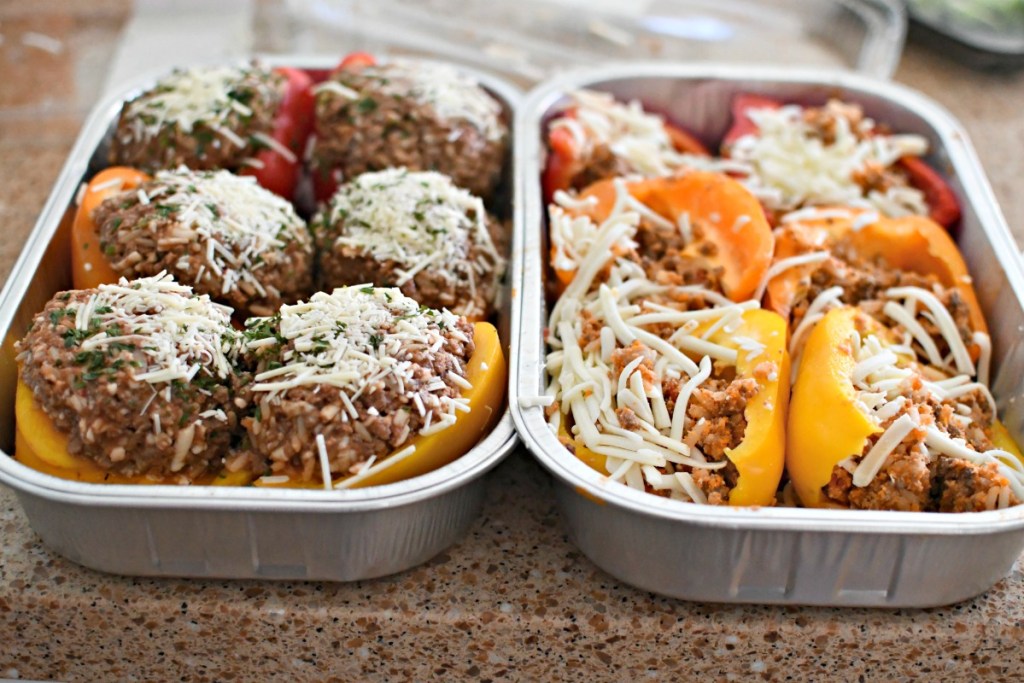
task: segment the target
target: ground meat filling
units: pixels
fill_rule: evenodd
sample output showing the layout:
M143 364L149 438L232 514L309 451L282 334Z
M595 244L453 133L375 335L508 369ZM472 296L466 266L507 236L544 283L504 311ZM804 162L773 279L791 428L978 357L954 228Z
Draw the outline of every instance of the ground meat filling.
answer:
M160 81L151 89L124 104L111 144L110 163L114 165L128 165L150 172L185 165L194 169L222 169L237 170L251 164L257 153L268 146L264 140L272 134L275 117L283 99L287 84L285 77L254 65L250 67L210 67L176 71Z
M697 285L721 293L724 267L711 264L717 252L717 246L704 238L704 229L700 222L694 221L689 239L684 238L677 228L667 229L658 227L646 220L642 220L635 238L638 245L636 257L651 280L661 285Z
M471 79L448 67L397 60L387 64L343 68L331 75L327 82L317 86L315 137L311 152L311 163L315 173L339 183L364 173L398 166L420 171L435 170L451 177L456 184L485 199L490 198L499 182L507 150L508 131L499 103Z
M245 314L270 315L283 303L291 303L311 292L313 281L313 246L309 231L290 203L258 186L254 178L234 175L226 171L200 172L182 169L161 172L137 189L108 198L92 213L99 230L101 248L115 271L128 278L152 276L165 271L209 296L228 304Z
M322 435L331 478L352 475L407 444L414 435L437 432L451 425L462 406L467 363L474 350L472 325L451 313L424 308L395 289L349 287L314 294L308 303L283 307L279 315L248 320L243 356L255 367L255 412L243 419L252 451L265 463L266 475L283 475L300 482L324 481L317 436Z
M610 178L627 176L634 172L632 165L627 161L616 155L608 144L595 144L587 158L581 160L581 167L577 173L573 175L570 184L570 188L579 191L596 182Z
M921 426L911 431L888 456L884 464L866 486L854 486L852 470L881 438L881 433L872 436L861 454L836 466L829 482L823 489L827 498L838 505L858 509L939 512L968 512L994 509L1003 497L1001 507L1021 504L1010 488L1010 482L994 463L976 463L937 452L925 446L925 427L933 425L953 439L963 439L970 450L984 452L993 448L990 429L994 416L985 398L977 390L954 400L938 400L926 390L918 379L900 393L907 399L903 408L879 425L884 431L902 415L914 412L918 417Z
M238 424L239 409L245 407L244 376L236 375L229 362L237 351L238 334L231 328L227 312L164 276L120 285L58 293L34 319L26 337L16 345L22 381L31 389L37 405L68 438L68 452L91 459L104 469L126 475L144 475L158 481L185 483L220 470Z
M493 313L505 262L497 246L502 227L485 209L482 201L456 186L442 174L393 169L362 175L339 188L326 210L312 220L320 258L320 278L322 289L365 283L399 287L404 294L431 308L443 308L474 319L484 319Z
M801 284L794 298L791 311L791 325L795 330L817 297L830 287L841 286L844 293L838 298L842 303L855 306L885 325L903 329L884 314L882 309L886 301L885 293L889 288L904 287L917 287L932 293L948 310L962 340L969 346L973 344L973 331L970 321L970 310L957 289L943 286L934 276L926 276L892 267L880 259L870 260L840 246L834 249L830 257L817 266ZM948 342L933 321L919 316L918 321L933 340L941 355L945 357L950 352ZM921 359L926 357L918 342L913 340L912 344Z
M759 384L753 377L729 378L732 368L715 369L714 374L693 390L686 408L689 426L683 433L683 443L699 452L710 462L727 462L725 467L713 470L670 463L656 469L669 476L675 472L689 472L697 485L704 493L709 504L727 505L730 491L737 484L739 472L728 459L727 451L737 447L743 440L747 424L745 413L747 404L759 391ZM638 341L630 346L616 349L611 355L612 366L616 377L637 358L643 359L636 368L648 386L655 380L655 364L657 356L653 350ZM670 377L661 384L667 410L672 415L684 381ZM647 428L632 409L619 406L615 412L623 429L637 431ZM668 491L655 489L648 484L644 490L657 495L668 496Z

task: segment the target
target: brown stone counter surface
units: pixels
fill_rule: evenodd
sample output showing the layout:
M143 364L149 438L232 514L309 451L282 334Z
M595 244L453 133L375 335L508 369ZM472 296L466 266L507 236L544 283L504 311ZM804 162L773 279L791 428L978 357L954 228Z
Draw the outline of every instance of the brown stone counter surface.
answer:
M625 586L596 568L570 544L555 505L550 478L523 452L518 452L487 477L487 501L481 517L460 542L426 565L389 578L348 584L135 579L106 575L76 566L44 548L29 527L13 493L0 486L0 677L79 681L132 680L498 680L685 680L702 673L716 680L891 679L956 680L969 676L1018 681L1024 676L1024 576L1019 562L1012 574L978 599L941 609L880 610L711 605L666 599ZM103 81L103 69L131 7L127 0L22 3L0 0L0 221L0 278L6 277L76 135L86 109ZM922 90L949 108L967 126L1018 242L1024 234L1024 198L1017 192L1024 169L1024 75L981 75L911 45L895 80ZM57 43L29 37L33 33L57 39Z

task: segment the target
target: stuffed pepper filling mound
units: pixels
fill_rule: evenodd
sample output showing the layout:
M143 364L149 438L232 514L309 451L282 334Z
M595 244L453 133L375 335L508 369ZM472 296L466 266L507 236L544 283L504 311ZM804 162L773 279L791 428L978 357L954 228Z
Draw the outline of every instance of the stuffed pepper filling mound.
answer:
M313 228L320 251L320 274L324 289L366 282L399 287L405 294L432 308L445 308L474 319L484 319L494 311L496 297L506 264L496 245L502 229L498 222L486 212L482 201L437 172L414 172L399 168L361 175L340 187L325 210L313 220Z
M474 351L473 326L453 313L425 308L396 289L360 286L315 293L308 302L285 306L274 316L247 320L243 356L256 367L252 389L256 411L243 420L252 450L267 463L268 476L286 476L297 482L319 481L328 487L333 478L357 474L381 458L402 448L416 435L429 435L450 427L468 407L462 392L471 387L466 378L466 363Z
M842 460L835 466L823 493L830 502L859 509L954 512L980 511L1004 508L1024 501L1024 467L1014 455L993 445L994 401L987 388L964 374L949 375L911 360L903 347L883 343L877 335L855 331L847 342L856 360L852 376L856 405L877 430L869 438L863 451Z
M112 164L133 166L151 172L184 164L195 169L237 169L260 164L256 157L261 149L278 149L281 154L294 160L294 154L272 137L275 118L285 95L288 80L279 74L257 66L243 67L206 67L175 71L159 81L156 86L124 104L112 142L110 160Z
M662 284L701 285L715 291L721 291L724 268L715 259L720 247L706 238L706 220L683 212L674 222L657 213L629 194L625 180L617 178L613 181L617 195L625 198L623 207L615 207L612 212L633 211L638 219L635 229L621 233L610 246L614 254L636 262L642 267L647 277ZM557 270L575 271L591 249L601 230L588 216L579 214L597 205L596 196L575 198L559 190L549 208L549 221L552 246L552 264Z
M928 215L929 207L924 193L912 185L906 171L896 163L905 157L919 157L927 152L927 142L922 136L889 134L864 113L859 105L831 100L824 107L804 107L797 105L779 105L747 108L743 113L753 124L753 130L727 143L727 152L732 159L747 166L743 181L770 211L782 213L804 206L839 204L869 206L889 216Z
M623 183L616 183L619 200L601 225L594 225L587 216L568 217L557 204L552 207L552 226L562 221L575 223L574 230L590 239L573 244L573 277L552 309L547 332L550 409L549 423L569 450L590 466L635 489L684 501L714 504L767 504L772 501L782 466L781 422L786 396L785 324L779 316L760 310L756 300L735 302L724 296L716 278L689 276L701 255L660 267L664 277L651 277L656 257L646 258L641 244L644 222L658 227L665 219L647 207L639 208ZM744 482L744 470L757 460L765 473L761 481L751 473ZM741 484L750 488L736 496ZM752 436L751 420L758 422Z
M127 277L150 276L166 270L182 281L192 284L196 290L253 315L270 315L284 302L294 302L312 289L313 247L309 231L290 203L258 185L253 177L237 176L226 171L193 171L183 167L173 171L162 171L136 189L107 198L93 213L93 220L98 227L102 251L116 272Z
M617 178L596 182L577 195L556 191L549 209L549 227L551 239L551 262L560 285L566 286L598 244L594 257L603 265L608 263L606 250L640 264L651 281L672 285L702 285L736 302L752 298L770 263L774 239L760 204L744 187L726 175L705 171L692 171L669 177L629 180Z
M448 66L395 59L387 64L364 64L342 67L316 87L316 134L309 154L316 179L327 185L335 185L365 172L401 166L423 171L436 170L450 176L456 184L488 199L499 183L507 147L508 131L500 104L471 78Z
M17 344L21 381L30 389L36 405L67 438L68 453L86 457L109 471L187 484L202 476L220 470L246 398L235 390L241 383L232 366L240 340L230 323L230 311L174 281L168 274L57 294L35 318L25 338ZM235 465L240 469L247 465L241 461Z
M851 304L894 331L907 349L922 363L947 372L978 376L983 384L988 382L989 340L963 260L942 228L927 219L882 219L874 212L843 208L812 208L785 215L776 231L779 252L796 255L779 258L769 271L769 279L780 278L780 283L766 282L770 307L788 314L793 329L788 347L797 370L808 332L831 310ZM917 249L930 250L931 262L912 253ZM941 253L943 243L949 243L948 253ZM919 259L918 263L906 262L913 257ZM917 242L904 239L910 234Z
M669 175L695 168L724 171L743 168L726 159L713 160L701 144L667 123L662 116L645 111L638 101L620 102L608 93L586 90L568 92L568 99L558 116L547 125L552 149L548 153L556 157L549 160L549 168L560 177L551 179L551 190L579 190L597 181L609 178L636 175L652 177Z

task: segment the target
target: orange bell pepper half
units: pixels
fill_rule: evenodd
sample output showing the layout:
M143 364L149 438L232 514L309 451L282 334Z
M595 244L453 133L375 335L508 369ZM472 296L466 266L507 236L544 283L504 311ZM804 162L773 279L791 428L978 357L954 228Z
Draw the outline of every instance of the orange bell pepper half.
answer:
M349 477L339 477L334 480L334 488L360 488L388 484L425 474L452 462L466 453L495 425L500 417L507 381L507 368L498 333L492 324L477 321L474 325L474 351L466 367L466 379L473 387L463 391L462 397L468 399L469 412L458 412L454 423L442 431L427 435L417 435L404 444L394 453L384 457L366 471ZM269 484L256 480L253 484L260 486L287 488L323 488L320 482L289 482ZM399 457L410 446L414 446L415 450Z
M776 235L776 260L794 256L806 250L801 244L812 244L817 248L852 251L870 261L881 260L893 268L936 278L943 286L957 289L970 312L970 322L975 331L987 332L987 326L964 260L948 232L928 217L910 216L898 218L881 218L859 229L854 228L855 217L867 211L862 209L845 209L850 216L807 219L783 225ZM788 319L802 282L814 269L816 265L805 265L788 269L768 283L765 305Z
M774 237L761 205L755 197L737 181L723 174L699 171L676 177L648 179L626 183L631 196L675 224L681 214L689 213L691 222L703 232L703 239L686 245L683 255L707 261L724 269L722 281L725 295L734 301L743 301L752 297L771 262L774 245ZM613 178L593 183L580 194L580 198L597 197L597 204L579 212L588 215L597 225L607 219L617 201ZM556 271L556 275L563 286L571 281L574 271ZM713 254L707 257L701 251L708 243L714 246Z
M119 276L113 269L101 249L98 227L92 219L92 213L106 199L127 190L134 189L150 179L149 175L130 167L112 167L99 172L87 185L75 215L71 231L71 259L73 288L78 289L91 289L103 284L117 283Z

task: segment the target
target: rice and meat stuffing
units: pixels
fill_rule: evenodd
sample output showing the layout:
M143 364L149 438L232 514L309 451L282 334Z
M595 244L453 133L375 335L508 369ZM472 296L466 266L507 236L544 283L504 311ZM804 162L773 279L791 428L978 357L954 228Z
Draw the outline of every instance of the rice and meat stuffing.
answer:
M223 169L238 170L252 164L257 153L268 146L275 120L287 87L287 79L272 71L256 65L243 67L221 66L177 70L157 82L155 86L124 104L112 139L109 160L112 165L126 165L150 172L184 165L197 170Z
M297 482L323 481L325 464L331 477L346 477L406 445L416 434L428 434L451 426L465 399L460 398L468 361L474 350L472 325L450 312L424 308L395 288L341 287L330 293L318 292L307 302L284 307L273 317L249 319L245 333L244 358L254 367L254 413L242 420L255 458L266 462L268 475L286 475ZM324 451L322 456L317 442L322 438Z
M128 278L152 276L167 270L179 280L247 315L272 315L282 303L292 303L309 294L313 286L314 247L307 227L289 202L258 185L253 177L237 176L225 171L193 171L183 167L172 171L161 171L139 188L110 197L95 210L92 218L99 230L101 250L116 272Z
M493 314L506 262L499 252L505 241L501 224L486 212L482 201L439 173L393 169L363 174L340 187L325 209L313 219L312 226L319 255L320 282L323 289L365 283L398 287L406 295L431 308L445 308L478 321Z
M97 288L58 293L34 319L26 337L16 345L22 381L29 387L38 406L68 438L68 452L88 458L106 469L123 474L187 483L221 469L242 409L246 408L245 377L233 367L240 336L231 326L229 311L165 275ZM240 469L250 465L241 461L235 464Z
M386 64L344 67L332 74L326 82L316 86L315 133L310 155L311 170L324 182L338 184L366 172L401 166L416 171L436 171L450 177L454 183L485 199L490 198L499 182L508 148L508 129L499 103L473 80L449 66L396 59Z

